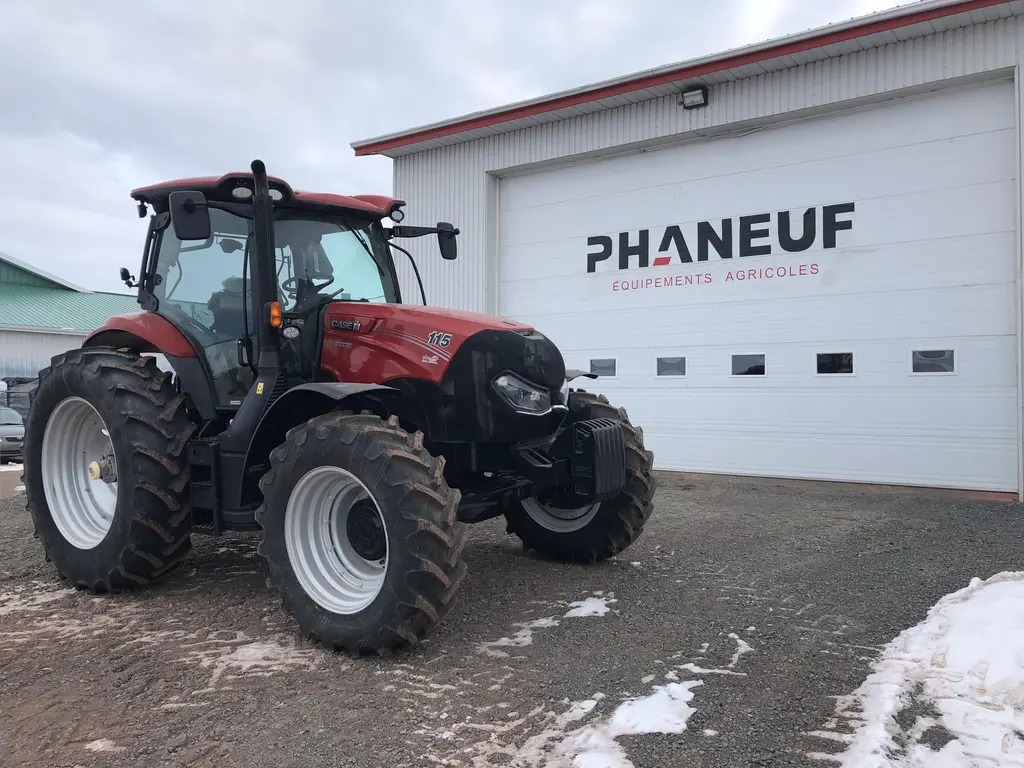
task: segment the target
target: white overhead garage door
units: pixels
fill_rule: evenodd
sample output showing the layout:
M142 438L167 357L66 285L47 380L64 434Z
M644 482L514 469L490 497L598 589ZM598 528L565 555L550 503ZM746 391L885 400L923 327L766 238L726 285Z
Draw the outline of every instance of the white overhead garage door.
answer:
M728 473L1013 491L1018 487L1014 104L1013 84L1000 83L777 126L740 136L706 141L506 178L500 184L500 314L533 323L560 346L569 366L611 374L588 385L628 408L632 421L642 424L659 468Z

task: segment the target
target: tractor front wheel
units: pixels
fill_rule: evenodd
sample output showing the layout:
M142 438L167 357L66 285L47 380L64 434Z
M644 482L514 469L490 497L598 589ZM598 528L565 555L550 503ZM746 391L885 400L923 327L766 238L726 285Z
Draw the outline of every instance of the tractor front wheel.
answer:
M174 390L169 373L159 370L153 358L125 350L86 347L55 357L50 367L42 371L27 415L24 444L24 476L28 508L46 555L62 576L77 586L98 592L119 591L152 582L178 565L190 550L191 510L188 501L188 470L185 445L198 427L186 410L185 397Z
M380 654L416 645L449 612L466 568L461 558L466 526L456 520L460 491L448 487L443 476L444 460L425 451L422 434L405 432L394 417L386 421L369 414L332 413L314 418L290 430L284 443L271 452L271 468L259 482L265 500L255 515L265 532L259 550L269 563L272 582L280 593L284 607L296 619L303 635L336 649L342 648L354 654L373 652Z
M520 538L525 548L534 550L544 556L566 562L594 563L611 557L625 550L639 538L653 508L652 500L656 489L656 481L652 473L654 455L645 448L642 429L631 424L625 409L612 406L604 395L597 395L581 390L572 390L569 396L569 409L584 419L607 418L618 421L623 430L625 445L626 477L625 486L619 495L603 502L575 509L563 509L548 505L533 497L512 505L505 513L508 530Z

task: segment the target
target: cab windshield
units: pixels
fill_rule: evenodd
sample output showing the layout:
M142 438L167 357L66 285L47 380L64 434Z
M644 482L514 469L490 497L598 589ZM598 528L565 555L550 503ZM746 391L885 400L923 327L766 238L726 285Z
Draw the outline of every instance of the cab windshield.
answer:
M249 333L254 333L256 325L252 295L252 256L243 289L243 264L252 229L252 218L210 206L212 236L207 241L180 241L170 225L161 234L152 291L159 303L158 312L189 333L201 347L217 382L218 400L227 407L240 403L250 382L252 372L237 365L237 340L244 335L247 321ZM326 300L398 303L399 297L387 245L379 222L334 215L323 215L279 209L275 217L275 266L279 301L285 313L309 313Z
M397 302L398 298L382 229L378 223L335 217L312 217L307 214L297 215L285 210L279 212L275 227L275 265L282 308L287 312L318 296L331 296L338 300L381 302ZM251 233L251 218L210 207L212 237L206 241L179 241L170 226L163 231L156 268L157 278L154 293L160 303L170 302L215 333L241 334L240 323L216 317L219 304L241 307L242 269L246 245Z

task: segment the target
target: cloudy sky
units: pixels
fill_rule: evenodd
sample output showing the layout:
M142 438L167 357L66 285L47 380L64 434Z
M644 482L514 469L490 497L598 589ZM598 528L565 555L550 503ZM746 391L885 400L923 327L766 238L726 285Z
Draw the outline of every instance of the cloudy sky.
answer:
M344 193L391 193L391 160L381 157L355 158L349 142L803 30L898 5L894 0L593 0L436 0L420 3L341 0L89 0L7 0L0 37L0 250L91 289L125 291L116 276L119 265L137 270L146 223L137 217L128 193L133 187L165 179L247 168L253 156L264 159L270 171L301 188Z

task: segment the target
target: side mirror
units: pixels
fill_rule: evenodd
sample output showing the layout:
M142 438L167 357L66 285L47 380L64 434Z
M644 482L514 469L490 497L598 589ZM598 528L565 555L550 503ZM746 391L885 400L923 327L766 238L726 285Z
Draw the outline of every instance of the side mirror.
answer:
M455 260L457 257L457 249L456 236L460 232L451 223L443 222L438 222L436 226L438 233L438 243L442 258L446 260Z
M121 266L119 273L121 279L129 289L137 286L138 284L135 280L134 276L132 276L127 268Z
M175 191L170 194L168 199L171 219L175 235L180 241L204 241L210 239L212 232L209 211L205 197L201 192L193 191Z

